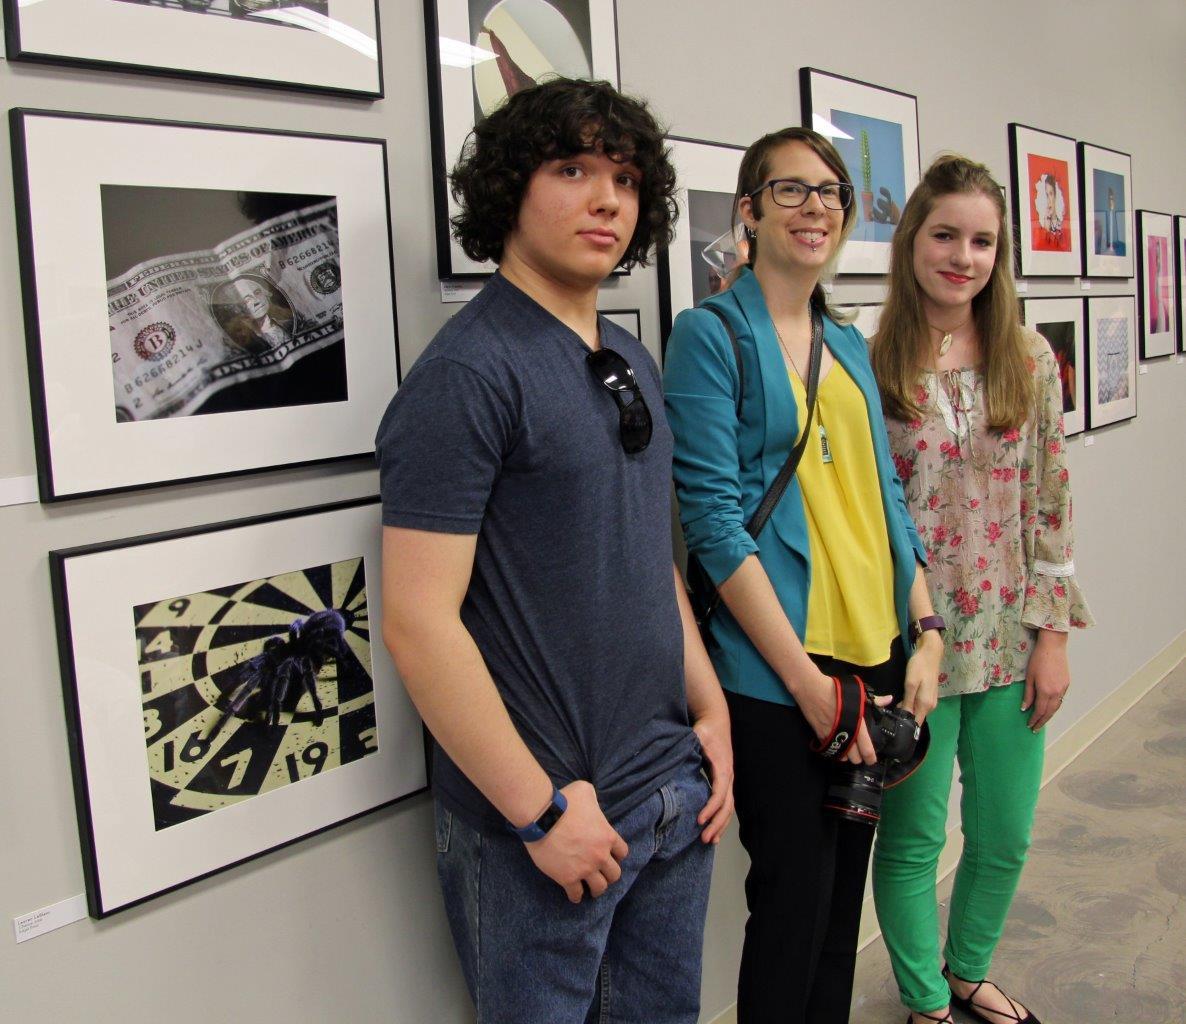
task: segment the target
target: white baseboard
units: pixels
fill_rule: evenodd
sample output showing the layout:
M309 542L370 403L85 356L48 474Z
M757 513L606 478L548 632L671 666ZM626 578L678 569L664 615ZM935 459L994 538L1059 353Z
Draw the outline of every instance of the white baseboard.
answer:
M1128 679L1079 719L1064 733L1046 748L1042 786L1046 785L1186 658L1186 630ZM939 862L939 880L943 879L956 869L962 850L962 837L958 823L948 831L947 840ZM881 936L871 896L868 892L863 904L858 949L863 949ZM735 1003L706 1024L737 1024Z

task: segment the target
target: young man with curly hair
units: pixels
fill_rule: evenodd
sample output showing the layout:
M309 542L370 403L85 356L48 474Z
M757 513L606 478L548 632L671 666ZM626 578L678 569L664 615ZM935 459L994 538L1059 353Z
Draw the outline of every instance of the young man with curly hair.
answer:
M655 364L636 339L596 313L597 288L617 265L645 264L653 245L668 243L675 215L675 177L659 128L645 105L602 84L558 79L517 93L476 128L450 180L461 210L453 230L469 256L498 262L498 274L437 335L397 391L378 433L384 524L384 637L413 699L433 735L438 865L447 913L480 1024L581 1024L587 1020L690 1024L697 1020L702 939L713 848L732 813L732 763L727 708L673 566L669 518L672 445Z

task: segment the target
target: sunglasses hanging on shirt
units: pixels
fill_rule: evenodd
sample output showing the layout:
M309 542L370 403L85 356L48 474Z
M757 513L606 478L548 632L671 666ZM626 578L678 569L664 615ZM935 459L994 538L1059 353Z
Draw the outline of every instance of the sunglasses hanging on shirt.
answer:
M632 368L625 358L614 350L602 348L586 356L586 362L596 379L611 393L619 410L619 437L623 450L628 454L636 454L645 450L650 442L652 434L652 418Z

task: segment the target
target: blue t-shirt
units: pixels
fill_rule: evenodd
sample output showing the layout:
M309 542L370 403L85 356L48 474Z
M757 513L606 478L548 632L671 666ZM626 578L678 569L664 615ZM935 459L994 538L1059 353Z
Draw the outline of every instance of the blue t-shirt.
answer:
M601 341L631 364L654 421L653 438L644 453L627 455L620 444L616 401L585 364L588 350L576 333L498 274L435 337L395 395L379 427L376 445L380 464L384 525L477 536L474 570L461 613L522 738L558 787L580 778L594 784L604 813L612 820L646 799L694 752L697 743L688 723L683 667L683 635L674 591L670 521L672 436L666 422L658 370L641 344L624 330L601 317ZM503 818L437 746L434 752L434 789L447 806L479 827L502 827Z

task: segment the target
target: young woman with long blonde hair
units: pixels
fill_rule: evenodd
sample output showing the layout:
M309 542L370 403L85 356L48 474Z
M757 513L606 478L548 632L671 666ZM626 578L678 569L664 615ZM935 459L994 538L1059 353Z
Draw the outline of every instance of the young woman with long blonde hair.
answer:
M960 156L936 159L907 203L894 237L888 295L872 350L872 363L882 395L893 458L928 558L927 579L934 605L947 624L937 707L930 713L931 747L923 767L885 796L874 861L874 886L878 915L910 1024L950 1020L951 1003L988 1024L1038 1024L1035 1015L986 979L1027 852L1042 767L1044 726L1059 709L1070 681L1066 647L1069 628L1087 626L1092 619L1075 581L1071 531L1071 503L1062 422L1062 392L1057 361L1043 337L1021 326L1012 273L1012 251L1003 192L986 167ZM961 819L965 842L953 893L941 972L935 874L945 837L949 790L957 759L963 787Z

